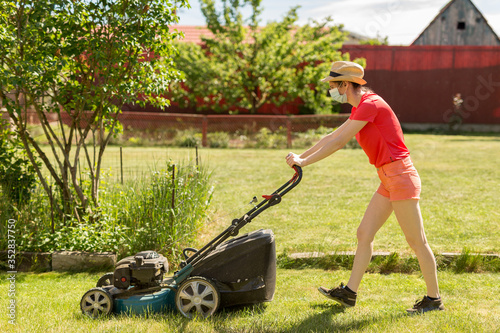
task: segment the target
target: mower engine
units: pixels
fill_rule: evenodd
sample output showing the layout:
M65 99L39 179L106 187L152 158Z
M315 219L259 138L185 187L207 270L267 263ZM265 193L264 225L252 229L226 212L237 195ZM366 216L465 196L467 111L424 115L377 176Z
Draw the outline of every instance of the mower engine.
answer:
M138 253L134 256L124 258L117 263L116 268L113 274L113 284L116 288L123 289L127 289L131 286L142 289L159 286L163 279L163 274L168 272L168 261L164 256L154 251L144 251Z

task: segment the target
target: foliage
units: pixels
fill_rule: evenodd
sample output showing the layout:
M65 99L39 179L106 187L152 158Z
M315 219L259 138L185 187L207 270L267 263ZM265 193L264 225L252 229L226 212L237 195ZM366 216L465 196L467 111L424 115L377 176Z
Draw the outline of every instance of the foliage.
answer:
M137 252L146 249L156 250L177 259L180 257L182 247L193 241L198 229L207 215L207 211L212 199L213 188L210 184L210 173L203 167L193 165L177 166L170 162L163 168L152 170L148 178L143 181L139 181L118 199L121 204L114 203L119 210L115 213L121 224L130 228L127 238L127 244L131 253Z
M185 80L177 82L171 86L172 100L184 107L191 107L199 111L212 110L219 112L237 112L245 110L254 113L265 104L271 103L277 106L300 99L311 109L318 113L332 113L332 103L326 93L327 87L319 81L328 73L332 61L350 59L348 54L342 55L339 50L347 35L342 30L342 25L332 25L332 19L328 18L321 22L314 21L302 26L296 26L298 7L291 8L281 22L272 22L263 27L259 26L259 17L262 10L261 0L224 1L221 12L216 11L215 0L202 0L201 5L208 27L215 37L202 39L207 48L195 44L179 42L178 48L182 51L174 58L177 65L185 74ZM245 21L240 11L247 6L251 7L251 16Z
M228 148L229 146L230 137L229 133L225 132L216 132L212 133L208 133L207 135L208 143L211 148Z
M174 144L175 146L184 147L192 147L201 146L202 140L202 134L197 132L193 129L189 130L181 131L177 131L177 136L175 137Z
M250 145L255 148L268 148L266 149L287 148L287 129L280 127L277 131L273 132L267 128L261 128L257 134L255 138L255 144Z
M13 120L20 139L47 195L53 200L50 181L54 184L61 194L60 199L55 205L59 219L71 215L81 224L84 215L92 215L99 205L99 185L102 157L110 138L121 130L117 117L123 103L152 104L161 107L169 104L161 94L171 80L181 76L174 68L170 58L175 51L171 41L180 34L169 31L169 25L178 21L174 5L167 0L98 0L94 1L74 0L42 0L32 1L18 0L0 2L0 100ZM27 110L34 110L41 123L45 137L55 158L52 162L31 135L26 124ZM83 163L88 167L91 179L91 190L86 196L77 174L77 166ZM50 172L50 180L44 177L35 156L39 156L44 166ZM187 1L176 1L176 5L187 6Z
M26 239L23 232L22 237L25 241L22 247L25 251L37 251L50 252L62 250L73 251L100 252L118 252L126 247L126 242L127 228L113 222L108 221L102 218L98 223L90 223L86 221L83 223L69 226L62 224L58 226L53 234L50 230L46 230L37 235L36 241L32 239Z
M475 273L487 271L491 271L500 272L500 258L497 256L487 256L472 252L468 247L464 247L461 253L450 265L455 273Z
M1 191L0 196L4 196L11 203L18 205L25 203L30 200L31 192L36 184L36 177L34 169L30 162L22 144L15 135L9 128L7 123L4 119L0 118L0 187Z
M310 129L304 132L296 134L294 139L293 146L296 147L306 147L308 148L313 145L317 142L323 137L333 131L333 129L322 126L315 129Z
M374 38L363 40L362 40L358 43L361 45L387 45L389 44L388 40L388 36L383 37L378 34L376 38Z

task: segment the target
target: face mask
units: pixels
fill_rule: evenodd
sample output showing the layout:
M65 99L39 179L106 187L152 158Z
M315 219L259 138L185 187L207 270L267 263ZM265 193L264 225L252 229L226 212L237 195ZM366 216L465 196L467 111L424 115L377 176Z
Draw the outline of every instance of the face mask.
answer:
M330 95L333 100L340 103L346 103L347 101L347 96L345 92L343 95L342 94L341 96L338 90L338 88L334 88L330 90L329 91Z

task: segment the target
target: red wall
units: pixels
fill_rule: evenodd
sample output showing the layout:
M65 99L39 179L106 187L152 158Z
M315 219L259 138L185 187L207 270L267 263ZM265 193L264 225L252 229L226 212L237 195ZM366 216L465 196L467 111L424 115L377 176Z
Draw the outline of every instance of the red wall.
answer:
M461 93L464 102L462 107L464 123L475 124L500 124L500 47L470 46L381 46L359 45L345 45L341 51L350 53L351 59L361 57L366 58L367 64L365 74L365 78L371 88L388 102L398 116L401 122L414 123L446 123L453 109L453 96L457 93Z

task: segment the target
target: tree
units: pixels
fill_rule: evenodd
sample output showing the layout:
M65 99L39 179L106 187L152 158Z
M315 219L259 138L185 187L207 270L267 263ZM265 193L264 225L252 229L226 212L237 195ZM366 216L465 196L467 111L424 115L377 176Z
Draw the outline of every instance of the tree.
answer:
M321 22L312 21L303 26L297 26L297 7L291 9L281 22L272 22L263 27L259 26L259 16L262 10L260 4L262 0L223 0L222 12L217 12L214 0L201 0L203 13L206 19L208 28L214 34L214 38L203 38L204 46L188 43L178 42L180 51L174 59L178 66L185 74L186 79L171 86L172 99L182 107L191 107L201 111L209 109L221 112L244 110L254 113L267 102L277 106L301 98L309 108L319 113L331 113L332 104L326 93L326 87L318 81L328 73L332 60L348 60L349 55L342 55L339 50L347 35L342 29L342 25L332 25L332 20L328 18ZM246 6L251 6L252 13L248 20L244 20L240 10Z
M58 211L61 217L71 215L79 219L82 213L92 216L99 205L99 183L102 157L111 136L121 129L117 118L123 103L152 104L160 107L170 104L162 95L170 81L179 77L179 73L173 68L172 55L176 52L171 42L178 36L178 32L170 32L168 25L178 21L173 4L166 0L0 0L0 101L14 123L16 132L23 144L40 181L50 200L55 199L49 182L53 181L59 193ZM50 160L43 148L30 134L26 116L29 109L36 112L54 160ZM88 170L91 183L90 189L85 189L76 170L81 163ZM45 178L40 167L36 162L37 155L51 176ZM185 0L175 2L180 6L188 6ZM64 118L70 118L69 123L64 123Z

